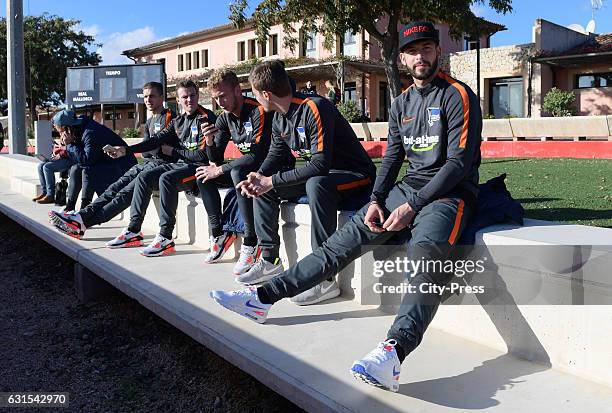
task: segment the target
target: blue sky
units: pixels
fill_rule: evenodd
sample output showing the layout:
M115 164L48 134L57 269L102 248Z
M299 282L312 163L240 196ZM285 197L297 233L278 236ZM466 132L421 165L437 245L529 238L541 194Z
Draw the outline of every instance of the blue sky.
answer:
M189 2L184 8L181 3L165 0L106 0L102 1L82 0L23 0L25 14L38 14L46 12L80 20L83 30L95 36L98 42L103 43L103 47L98 51L102 55L104 64L127 63L126 58L120 55L121 51L166 38L189 32L227 23L229 0L210 0ZM509 30L497 34L492 37L492 46L498 46L531 42L533 24L536 18L542 18L566 26L573 23L578 23L584 27L591 18L591 0L513 0L514 11L506 15L498 15L486 6L477 3L472 9L477 14L489 20L504 24ZM612 0L603 0L603 8L595 13L595 19L597 23L596 33L612 32ZM0 0L0 16L6 16L6 0ZM258 2L250 0L251 7Z

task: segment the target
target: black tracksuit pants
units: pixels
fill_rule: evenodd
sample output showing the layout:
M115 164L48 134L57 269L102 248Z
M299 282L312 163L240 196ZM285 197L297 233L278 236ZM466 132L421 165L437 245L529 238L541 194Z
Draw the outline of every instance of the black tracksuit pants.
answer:
M208 221L211 232L214 237L220 236L223 232L221 219L222 215L221 198L217 188L227 188L234 187L240 182L246 179L248 173L253 172L254 168L241 167L239 166L234 168L213 180L210 180L205 183L198 181L197 184L206 210L208 215ZM237 201L239 209L245 225L245 230L243 243L248 246L257 246L257 236L255 232L253 205L253 200L242 195L240 190L237 190Z
M264 284L261 288L272 303L286 297L292 297L313 287L341 270L365 252L367 247L385 244L396 232L373 233L364 223L364 218L369 206L364 206L352 219L325 241L322 246L283 273ZM407 253L409 259L445 259L453 249L472 213L472 209L459 197L450 196L433 202L424 207L416 216L412 224L404 230L409 237ZM416 285L417 292L405 295L396 318L388 333L388 338L396 339L406 355L415 349L421 341L424 333L434 316L440 303L440 296L436 293L421 293L418 286L425 283L434 283L438 285L446 285L453 275L418 272L409 280L411 285ZM399 206L412 200L416 190L401 181L393 187L386 201L385 210L386 216Z
M155 168L165 163L161 160L153 159L141 164L137 164L132 167L115 182L106 189L104 193L86 207L81 209L79 212L86 227L89 227L107 222L129 207L131 203L137 178L141 173Z
M279 218L281 201L307 195L311 212L311 246L313 250L321 245L337 229L337 216L338 206L341 201L357 195L363 191L371 192L374 179L358 174L342 171L330 171L329 175L312 177L302 184L274 189L254 199L255 228L261 250L261 256L270 260L279 257L280 238L279 233Z
M159 190L160 204L160 227L159 234L171 240L176 222L176 212L178 204L178 193L192 189L195 184L195 171L198 165L182 163L170 163L161 165L149 170L141 172L135 181L133 197L131 204L130 223L127 229L133 232L140 232L153 190Z

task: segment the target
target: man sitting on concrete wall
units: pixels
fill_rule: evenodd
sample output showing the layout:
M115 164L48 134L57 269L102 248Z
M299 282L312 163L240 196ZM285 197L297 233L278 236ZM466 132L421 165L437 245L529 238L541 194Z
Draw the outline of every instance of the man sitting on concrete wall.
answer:
M89 187L93 193L100 195L113 183L137 162L133 155L119 160L108 157L104 152L103 147L108 146L126 145L125 141L110 129L85 116L77 118L75 112L70 110L62 110L55 115L52 120L54 128L60 133L60 138L66 145L66 150L69 158L75 162L82 170L82 179L87 182L82 185Z
M129 207L133 196L136 179L140 173L153 169L160 165L177 161L176 157L164 155L159 148L142 154L146 162L135 165L131 168L92 203L75 213L68 213L52 212L50 216L51 222L60 230L66 229L68 234L80 238L87 228L107 222L124 210ZM164 100L163 85L158 82L149 82L143 86L143 95L144 103L151 115L145 123L144 136L144 142L168 127L175 116L171 110L163 107ZM143 239L142 234L134 234L124 229L120 235L106 244L110 248L117 248L141 246ZM80 232L70 231L70 227L74 222L82 223Z
M375 178L376 168L350 125L334 105L324 98L316 95L308 96L292 91L287 73L280 61L267 61L255 67L249 77L255 97L267 112L274 111L271 147L265 160L257 172L250 173L247 179L239 184L244 193L254 197L255 226L262 257L249 271L237 277L237 281L249 285L261 283L283 272L283 266L279 259L280 239L278 232L280 204L283 199L289 199L307 195L312 219L311 247L316 250L336 229L338 206L343 200L369 194ZM331 273L327 278L292 301L299 305L308 305L338 296L341 292ZM294 169L286 170L284 160L295 151L307 163Z
M257 171L268 153L271 137L272 114L266 114L262 106L256 100L243 95L238 78L234 72L227 70L220 70L213 73L208 80L208 86L211 96L224 111L217 119L216 123L207 125L203 129L208 156L215 165L197 167L198 186L208 215L209 226L211 233L211 249L205 260L208 264L220 260L231 244L233 234L223 233L221 203L218 187L234 187L240 182L246 179L249 173ZM250 269L256 261L257 247L257 238L254 225L253 200L237 191L238 206L245 225L243 242L239 259L234 268L234 275L241 275ZM242 156L223 164L225 150L230 140L234 143ZM294 157L288 156L287 163L294 164Z
M292 267L257 288L227 292L214 290L211 295L220 305L260 323L265 322L271 306L283 298L295 296L311 288L344 268L370 247L387 243L399 232L408 238L407 258L414 263L443 260L449 256L473 211L478 194L482 118L478 99L468 86L439 71L440 46L438 32L431 22L414 22L400 30L400 58L411 74L414 84L394 100L390 111L388 145L374 188L370 204L362 209L345 225L325 241L319 248ZM377 387L398 391L401 362L419 345L440 304L441 297L434 287L446 286L454 275L444 272L428 271L429 265L419 265L410 274L410 284L415 290L405 294L397 316L386 337L374 350L353 364L350 370L355 377ZM266 191L267 184L260 179L245 187L253 195ZM406 157L408 161L407 175L396 184L396 179Z
M201 133L201 125L216 122L216 115L211 111L199 105L199 88L193 81L185 80L177 84L177 100L183 110L182 114L173 119L167 128L153 136L148 140L132 146L115 147L108 150L111 156L119 158L128 154L146 152L160 148L163 154L178 158L177 162L163 164L141 173L137 177L130 209L131 213L127 236L140 233L153 190L159 190L160 202L160 230L151 243L140 252L143 256L152 257L171 254L175 251L175 244L172 239L175 226L179 192L194 189L196 182L195 174L198 166L208 165L208 160Z

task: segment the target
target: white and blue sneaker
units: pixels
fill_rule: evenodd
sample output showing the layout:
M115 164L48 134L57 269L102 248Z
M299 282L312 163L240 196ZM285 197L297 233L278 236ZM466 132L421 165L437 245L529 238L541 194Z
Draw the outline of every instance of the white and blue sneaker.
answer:
M215 290L210 292L210 297L214 299L220 305L234 312L250 319L258 323L262 324L266 321L268 312L272 305L270 304L264 304L259 301L256 288L253 287L242 290L228 291Z
M398 392L399 386L400 369L401 365L395 349L397 344L396 340L391 339L384 342L379 343L379 345L362 359L354 362L350 370L354 377L368 384L394 392Z

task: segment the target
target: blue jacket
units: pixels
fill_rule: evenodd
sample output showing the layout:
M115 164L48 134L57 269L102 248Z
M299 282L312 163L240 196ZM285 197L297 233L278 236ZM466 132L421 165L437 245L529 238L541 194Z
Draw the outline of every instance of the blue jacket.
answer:
M127 166L126 170L137 162L133 154L130 154L116 160L111 158L103 152L102 148L106 145L117 146L127 146L126 142L114 132L110 129L87 117L82 116L83 122L80 128L82 134L76 141L67 146L68 156L84 168L90 168L100 164L104 164L108 166L115 165L118 167Z

